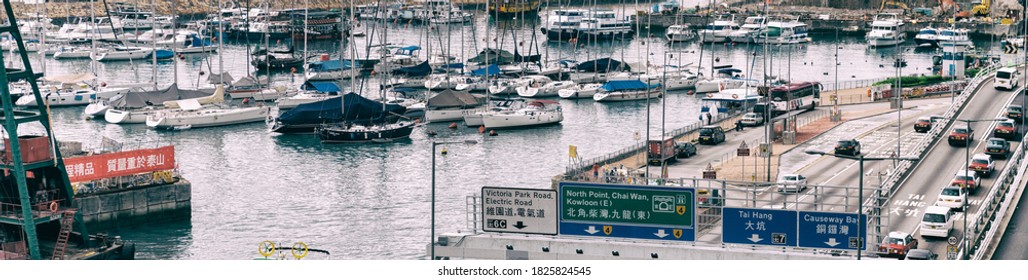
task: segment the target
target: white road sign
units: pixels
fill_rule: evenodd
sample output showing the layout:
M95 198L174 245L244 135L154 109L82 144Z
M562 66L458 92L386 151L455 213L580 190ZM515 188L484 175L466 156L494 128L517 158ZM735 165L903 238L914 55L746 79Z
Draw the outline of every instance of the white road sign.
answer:
M557 212L557 195L555 190L512 188L488 187L482 187L482 212L483 230L490 232L500 232L557 235L557 218L561 214Z

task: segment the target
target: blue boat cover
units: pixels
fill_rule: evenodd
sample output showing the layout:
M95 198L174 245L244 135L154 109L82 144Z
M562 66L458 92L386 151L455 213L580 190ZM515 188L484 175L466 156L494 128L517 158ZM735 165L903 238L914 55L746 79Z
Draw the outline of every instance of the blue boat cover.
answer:
M175 57L175 53L173 51L169 50L161 49L155 50L156 58L160 60L166 59L170 59Z
M500 73L500 70L498 66L494 64L489 65L489 66L471 71L472 76L477 76L496 75Z
M335 82L327 81L306 81L301 88L305 90L313 90L318 92L327 93L336 93L340 92L340 88Z
M302 104L285 112L278 118L279 122L288 125L315 124L323 124L345 122L360 124L381 123L393 114L402 115L407 110L401 105L386 105L384 112L382 103L362 97L358 94L350 92L343 96L312 103Z
M718 73L727 74L731 74L739 72L741 72L743 71L738 69L732 68L726 68L724 69L720 69L717 71Z
M331 71L347 70L352 69L351 62L350 60L343 60L341 63L340 60L329 60L325 61L320 61L311 63L307 66L309 70L318 72Z
M393 70L393 75L402 75L411 77L415 77L426 76L431 74L432 70L428 60L417 65L409 67L400 68Z
M643 90L649 88L650 86L643 82L638 80L619 80L617 81L609 81L602 86L603 89L607 91L637 90Z
M613 71L626 70L630 70L629 65L614 59L608 58L602 58L600 59L592 60L583 62L575 66L574 70L591 72L602 73Z
M200 38L195 34L191 34L190 36L190 40L185 42L185 47L190 47L188 46L196 47L200 47L211 46L212 44L211 40L207 38L202 39Z

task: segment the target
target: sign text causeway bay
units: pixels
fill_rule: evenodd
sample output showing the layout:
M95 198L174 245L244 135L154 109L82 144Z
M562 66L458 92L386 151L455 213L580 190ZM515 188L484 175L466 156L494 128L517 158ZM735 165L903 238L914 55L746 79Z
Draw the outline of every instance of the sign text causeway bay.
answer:
M601 187L572 185L565 185L561 190L562 220L573 221L670 226L689 227L693 226L693 195L690 189L668 189Z
M546 193L534 191L509 190L487 189L483 189L485 202L486 205L497 205L520 206L533 206L533 199L543 199L550 200L554 199L553 193L546 192Z

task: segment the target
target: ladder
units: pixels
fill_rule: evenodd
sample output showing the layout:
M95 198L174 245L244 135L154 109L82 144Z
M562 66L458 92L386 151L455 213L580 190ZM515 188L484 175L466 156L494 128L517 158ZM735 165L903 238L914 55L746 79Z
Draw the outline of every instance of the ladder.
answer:
M22 228L25 238L29 259L42 259L37 228L39 224L54 222L53 219L38 219L32 204L27 173L31 170L36 176L32 182L44 181L53 183L56 187L62 190L56 199L61 200L61 207L71 207L74 197L74 191L71 187L60 151L56 147L47 110L36 81L43 74L33 72L21 33L10 0L3 0L3 13L7 19L7 23L0 23L0 34L9 34L15 43L10 53L11 59L21 61L21 69L1 67L0 72L0 124L3 128L2 136L9 145L6 152L11 159L0 162L0 167L10 171L14 180L9 184L0 184L0 189L7 194L17 194L17 204L21 206L21 212L18 219L0 219L0 223ZM23 160L22 150L27 149L20 142L21 136L18 132L20 124L39 123L43 128L51 146L52 156L45 159L33 158L30 163ZM61 224L54 259L62 259L74 224L81 236L88 237L89 235L81 216L77 211L65 211L60 218ZM11 95L10 82L25 80L31 88L30 98L35 99L37 106L18 108L13 106L15 100ZM90 247L91 241L85 237L83 245ZM0 62L9 53L0 51ZM50 232L44 233L49 236Z
M75 215L75 210L65 210L62 214L60 231L57 238L53 253L52 260L63 260L65 255L66 248L72 231Z

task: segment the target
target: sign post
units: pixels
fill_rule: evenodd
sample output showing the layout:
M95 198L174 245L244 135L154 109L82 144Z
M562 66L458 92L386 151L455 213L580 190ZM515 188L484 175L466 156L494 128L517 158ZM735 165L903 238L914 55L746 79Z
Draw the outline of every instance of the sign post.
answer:
M556 191L551 190L514 188L482 187L482 212L483 230L489 232L525 233L530 234L546 234L553 235L557 234L557 198Z
M790 246L794 248L797 244L797 212L792 210L757 209L753 208L735 208L725 207L722 212L723 226L722 242L751 245Z
M845 250L857 250L857 248L866 249L866 245L863 240L867 233L866 228L867 215L860 215L859 220L856 213L842 213L807 211L799 211L798 222L798 229L799 247Z
M561 182L559 186L560 235L568 235L646 239L677 241L694 241L696 216L695 207L695 190L691 188L681 188L651 187L632 185L595 184L572 182Z

